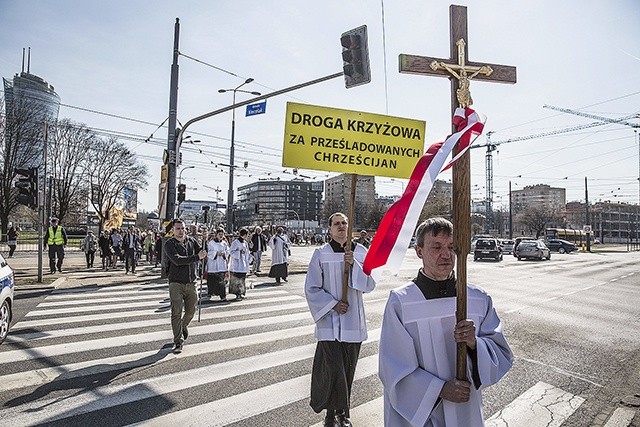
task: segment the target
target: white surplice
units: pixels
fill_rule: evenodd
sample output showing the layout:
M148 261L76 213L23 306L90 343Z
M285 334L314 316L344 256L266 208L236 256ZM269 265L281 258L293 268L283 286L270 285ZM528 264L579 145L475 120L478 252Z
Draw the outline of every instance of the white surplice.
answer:
M224 272L228 271L228 260L230 252L229 246L225 240L220 241L212 240L207 241L207 250L208 254L207 261L207 272L211 273Z
M392 291L385 309L381 333L379 357L379 374L384 386L384 417L386 427L424 426L431 427L475 427L484 426L481 389L495 383L502 378L512 366L513 356L502 332L501 322L493 306L491 297L481 288L468 285L467 317L475 322L477 343L477 364L480 380L480 390L476 390L471 374L472 360L468 357L468 378L472 385L470 401L463 403L455 403L439 399L438 395L446 381L454 379L456 374L456 345L454 337L456 297L426 299L417 285L413 282Z
M375 288L375 280L363 273L362 266L367 250L363 245L356 245L354 252L354 261L347 290L347 299L350 307L345 314L340 314L332 309L342 299L342 289L344 265L344 252L334 252L331 245L327 243L314 251L310 261L305 282L305 294L313 319L316 323L315 336L318 341L364 342L367 338L366 319L362 294L370 292Z

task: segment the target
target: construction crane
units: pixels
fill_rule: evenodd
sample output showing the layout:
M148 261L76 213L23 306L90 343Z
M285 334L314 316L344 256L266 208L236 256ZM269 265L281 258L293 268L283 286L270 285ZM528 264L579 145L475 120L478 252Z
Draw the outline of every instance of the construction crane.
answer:
M625 125L634 128L640 128L640 123L632 123L625 120L635 118L640 118L640 114L636 114L616 119L612 118L604 117L575 110L568 109L549 105L544 105L543 108L545 108L557 111L580 116L597 120L608 123Z
M492 152L496 150L498 145L520 141L567 133L583 129L611 124L621 124L634 127L640 127L640 126L626 121L627 120L640 117L640 115L635 114L615 119L584 114L585 113L576 114L597 119L599 121L582 125L578 125L563 129L524 136L516 137L498 141L491 141L491 137L494 132L492 131L487 132L487 142L483 144L472 145L471 148L476 148L487 147L485 158L486 174L486 220L485 231L488 233L493 227L493 212L492 208L493 202L493 167ZM544 106L545 108L558 109L557 107ZM572 112L570 109L563 112Z

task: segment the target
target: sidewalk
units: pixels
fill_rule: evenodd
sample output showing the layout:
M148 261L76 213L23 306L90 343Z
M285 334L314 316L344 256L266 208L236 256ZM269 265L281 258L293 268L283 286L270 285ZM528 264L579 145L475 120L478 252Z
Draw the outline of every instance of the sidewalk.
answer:
M49 274L49 262L47 253L43 253L43 268L42 283L37 283L38 271L37 251L22 251L7 260L14 272L16 284L16 290L27 290L70 288L88 286L103 286L135 283L161 279L160 266L156 267L148 264L143 260L136 268L136 274L125 274L124 262L118 262L118 268L114 270L103 271L101 267L101 259L97 256L94 262L94 268L87 270L85 257L83 253L76 251L66 252L61 273ZM292 247L294 255L290 258L289 269L289 274L306 274L311 253L316 246L300 247ZM259 277L267 277L271 261L270 253L262 256L262 272L255 275Z

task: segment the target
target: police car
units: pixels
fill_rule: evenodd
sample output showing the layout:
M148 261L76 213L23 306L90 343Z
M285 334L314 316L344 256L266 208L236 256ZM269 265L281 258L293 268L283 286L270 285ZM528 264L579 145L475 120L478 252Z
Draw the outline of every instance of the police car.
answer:
M12 270L2 255L0 253L0 344L6 339L12 319L12 314L14 290L14 275Z

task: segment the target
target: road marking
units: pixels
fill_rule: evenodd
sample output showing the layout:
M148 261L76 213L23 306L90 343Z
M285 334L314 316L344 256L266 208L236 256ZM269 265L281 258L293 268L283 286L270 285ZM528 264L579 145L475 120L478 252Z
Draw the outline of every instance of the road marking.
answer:
M36 347L23 350L13 350L0 353L0 366L5 363L17 362L39 358L44 358L91 350L103 350L109 348L113 348L157 341L172 343L173 339L172 332L167 324L167 329L161 331L104 338L75 342ZM229 330L234 330L242 328L264 326L265 318L254 319L220 324L215 324L189 327L190 336L209 334ZM268 321L272 324L289 322L312 321L311 317L308 312L270 317Z
M636 411L629 408L623 408L621 407L616 409L612 415L608 420L604 427L629 427L635 415Z
M155 397L247 374L312 358L314 354L316 344L314 343L269 353L269 358L261 354L225 362L211 366L207 366L118 385L108 385L97 387L83 393L75 394L73 399L59 399L55 398L39 401L40 410L34 413L31 404L27 403L0 411L0 420L4 419L18 425L27 425L53 421L141 400ZM285 388L286 392L267 396L271 404L283 405L282 400L274 399L273 396L281 396L292 391ZM303 392L294 394L293 402L305 398L308 394L308 385ZM379 339L380 329L371 332L371 336L367 343ZM226 350L232 348L219 340L216 351ZM185 355L194 356L194 346L185 347ZM377 354L368 358L375 362L375 373L377 373ZM197 425L212 425L203 418ZM310 377L310 374L288 381L299 382L299 378ZM232 341L241 342L240 337L223 341ZM240 346L253 345L245 340ZM234 409L245 413L246 409L238 407ZM260 388L247 393L260 393ZM361 374L361 378L370 375L370 368L367 375ZM232 396L222 401L234 400ZM358 371L361 367L362 359L358 364Z
M584 375L565 370L561 368L551 365L547 364L543 362L518 356L517 359L549 368L563 375L578 379L600 388L604 386L588 379ZM598 378L594 376L590 376L593 378Z
M543 382L539 382L532 387L486 421L486 427L514 426L539 427L559 427L586 399L576 396L561 389Z
M113 331L123 331L127 329L132 329L157 326L165 326L169 325L167 320L166 313L162 313L162 318L137 321L131 321L82 327L60 329L48 331L42 331L20 334L19 330L13 331L11 336L7 337L6 342L11 343L29 341L39 339L45 339L57 337L72 336ZM290 304L279 304L276 308L270 307L264 307L251 309L237 310L232 316L218 312L212 312L205 310L201 315L201 320L207 320L254 314L259 314L276 311L285 310L300 310L309 308L307 302L296 302ZM101 317L106 320L112 318L111 314ZM194 327L199 323L193 322L191 327ZM277 300L281 303L282 299ZM45 322L42 326L46 326Z
M384 423L384 397L382 396L350 409L350 420L357 420L357 424L359 425L371 427L378 426L382 426ZM323 427L324 423L320 422L310 427Z
M206 425L211 427L228 425L295 402L308 399L311 375L307 374L302 376L250 391L185 409L133 424L133 426L159 426L163 427L168 425L191 426L197 426ZM378 365L378 354L360 359L356 370L355 381L373 375L377 375Z
M22 329L36 328L46 326L87 322L104 320L106 316L113 319L119 319L144 316L149 316L155 314L165 316L169 309L169 305L167 305L166 310L150 313L149 309L143 310L112 312L105 314L97 314L63 317L59 317L48 319L25 321L21 321L12 327L12 333ZM249 298L240 303L243 307L268 303L273 300L267 299L253 299ZM302 297L283 292L285 294L275 299L279 302L297 300L301 300ZM242 312L248 314L241 309L238 309L234 304L232 312L220 310L221 313L225 313L223 317L233 316L237 313ZM226 305L202 305L205 312L208 308L219 307L223 309L236 303L230 303ZM271 311L274 309L271 308L264 311Z

